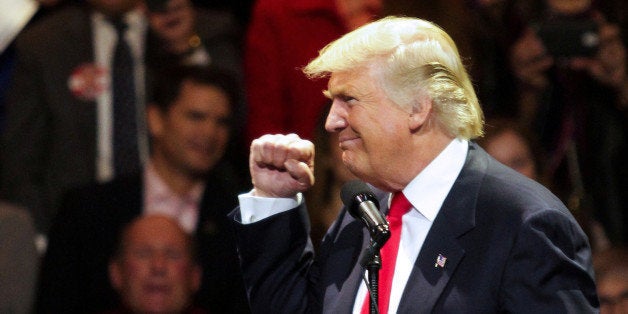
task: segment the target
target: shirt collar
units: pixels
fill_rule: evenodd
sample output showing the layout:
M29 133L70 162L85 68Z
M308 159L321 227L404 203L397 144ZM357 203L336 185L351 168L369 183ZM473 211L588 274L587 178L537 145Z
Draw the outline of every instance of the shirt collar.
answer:
M177 195L164 181L157 172L152 162L149 160L145 168L145 187L146 195L151 199L179 199L191 204L198 204L202 196L203 191L206 186L202 183L196 184L193 188L184 195Z
M433 221L437 215L446 197L451 189L464 165L468 150L468 141L461 139L454 139L448 145L440 154L403 189L403 193L415 209L430 221Z

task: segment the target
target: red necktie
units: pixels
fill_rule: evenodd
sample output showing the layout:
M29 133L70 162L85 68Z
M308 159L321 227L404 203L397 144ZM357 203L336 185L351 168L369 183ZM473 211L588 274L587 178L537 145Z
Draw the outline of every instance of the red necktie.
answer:
M393 196L387 218L390 228L391 236L382 248L380 252L381 253L382 267L379 273L379 283L378 287L379 291L378 301L379 301L378 307L381 314L388 313L388 309L394 271L400 241L402 225L402 216L413 207L402 192L397 192ZM368 293L362 308L361 314L369 314L369 298Z

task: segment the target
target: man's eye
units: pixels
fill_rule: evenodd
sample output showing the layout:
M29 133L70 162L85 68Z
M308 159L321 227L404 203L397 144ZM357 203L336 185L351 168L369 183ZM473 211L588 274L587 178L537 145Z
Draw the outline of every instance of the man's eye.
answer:
M342 96L342 98L341 98L343 102L348 102L355 101L356 99L350 96Z
M146 248L141 248L134 251L133 254L136 258L143 259L150 257L152 254L151 250Z
M205 118L205 114L198 112L188 112L187 115L188 119L197 121L202 120Z

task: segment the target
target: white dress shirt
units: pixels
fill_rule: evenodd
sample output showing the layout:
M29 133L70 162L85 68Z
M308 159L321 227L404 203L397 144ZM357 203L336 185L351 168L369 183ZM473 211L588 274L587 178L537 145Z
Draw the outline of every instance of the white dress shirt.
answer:
M403 192L414 208L402 217L402 230L389 304L389 313L396 313L404 289L427 234L445 199L464 165L468 150L468 144L467 140L454 139L429 165L404 188ZM250 193L239 195L241 219L243 224L253 223L278 213L292 209L301 204L303 200L300 193L294 198L269 198L255 197ZM366 283L361 283L355 301L353 309L354 314L360 314L366 295ZM389 206L391 197L387 199Z
M417 176L403 189L403 192L414 208L402 217L402 225L401 238L393 278L389 303L389 313L396 313L405 287L428 232L444 201L460 172L465 162L468 149L468 141L455 139ZM366 284L362 281L354 304L353 313L360 314L367 293ZM389 197L389 207L391 197Z

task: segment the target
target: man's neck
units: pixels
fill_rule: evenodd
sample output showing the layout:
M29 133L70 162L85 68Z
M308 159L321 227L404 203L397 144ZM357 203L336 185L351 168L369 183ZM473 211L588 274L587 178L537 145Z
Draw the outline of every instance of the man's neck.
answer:
M163 182L176 194L182 196L188 194L194 187L203 182L200 176L191 175L190 173L186 173L172 167L164 159L151 156L151 162L156 173Z

